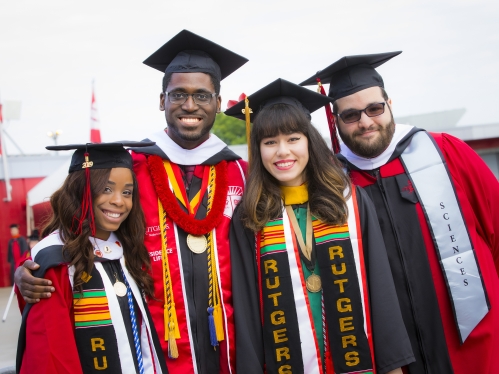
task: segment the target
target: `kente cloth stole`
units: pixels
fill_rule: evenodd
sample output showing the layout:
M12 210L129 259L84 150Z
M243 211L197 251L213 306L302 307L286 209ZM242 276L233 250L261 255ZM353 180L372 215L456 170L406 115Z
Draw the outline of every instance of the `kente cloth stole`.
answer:
M82 368L84 373L128 373L135 372L136 366L134 358L135 352L131 349L127 332L124 324L123 315L113 288L114 280L110 280L101 263L95 262L91 275L85 274L85 281L82 293L75 291L73 297L75 332L75 338ZM136 313L140 311L142 323L139 329L139 338L142 349L144 372L162 372L158 362L158 352L154 349L150 332L151 328L140 291L124 266L124 262L122 257L121 265L129 283L135 299L139 307Z
M461 342L462 344L473 330L489 311L490 305L472 243L467 229L450 175L446 166L445 160L433 139L427 132L420 131L413 136L410 144L404 151L400 157L412 185L425 214L447 286Z
M92 273L85 278L89 281L83 284L83 293L74 292L73 296L73 300L75 327L75 337L82 368L85 373L97 373L103 371L115 373L122 373L117 340L111 317L108 300L102 279L96 267L94 266ZM131 364L135 366L132 360Z
M347 201L349 212L348 224L341 226L333 226L324 224L313 217L313 228L316 247L316 266L319 266L323 288L327 349L324 355L326 363L322 362L315 332L316 328L323 330L323 326L314 326L300 260L299 250L291 224L285 210L282 217L269 222L257 236L257 262L259 269L259 282L262 319L264 335L267 372L319 373L374 373L372 337L365 269L355 193L353 189L352 198Z
M206 302L210 331L211 344L215 347L225 339L224 326L226 322L223 314L216 248L215 228L222 220L228 191L227 164L224 160L215 166L202 166L202 184L199 192L189 202L182 178L182 173L176 164L162 160L156 156L149 156L148 161L152 178L158 197L158 208L162 248L163 277L164 291L164 305L165 341L168 341L168 356L174 360L183 355L192 356L195 363L195 353L191 344L192 338L190 323L182 317L178 316L175 307L176 303L181 303L188 317L188 303L176 300L174 296L174 285L172 281L172 272L180 274L183 289L184 277L182 269L182 262L176 230L178 225L189 234L206 237L208 256L209 298ZM194 219L205 194L209 195L206 218L201 220ZM189 339L187 340L181 336L181 325L186 325ZM168 255L167 248L177 247L176 256ZM173 222L173 231L170 226L169 222ZM179 203L184 207L185 211L181 209Z

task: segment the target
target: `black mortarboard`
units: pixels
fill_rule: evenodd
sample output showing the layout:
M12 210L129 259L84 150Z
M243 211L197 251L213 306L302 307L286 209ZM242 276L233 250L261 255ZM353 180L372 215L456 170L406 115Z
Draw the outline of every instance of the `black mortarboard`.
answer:
M31 241L36 241L40 240L40 233L38 229L33 229L29 237L27 238Z
M252 110L251 115L251 122L262 108L273 104L282 103L294 106L304 111L310 118L311 113L331 102L331 98L302 87L283 79L278 79L252 94L248 96L249 106ZM245 114L241 111L246 108L244 99L225 111L225 114L231 116L241 119L245 119Z
M209 40L195 34L187 30L183 30L176 35L145 60L143 63L164 73L187 73L200 72L212 74L219 80L222 80L247 62L247 59Z
M142 147L151 146L155 144L154 142L147 142L119 141L121 142L76 144L53 146L47 146L46 149L55 151L64 150L75 150L70 164L69 173L83 170L87 167L94 169L125 168L132 169L133 164L131 156L129 152L123 147ZM85 157L88 152L88 159Z
M317 78L319 78L322 84L330 84L329 92L328 96L335 100L352 94L364 89L377 86L384 87L383 79L375 69L392 58L403 52L401 51L364 55L346 56L335 62L326 68L318 72L311 77L299 84L302 86L317 84Z

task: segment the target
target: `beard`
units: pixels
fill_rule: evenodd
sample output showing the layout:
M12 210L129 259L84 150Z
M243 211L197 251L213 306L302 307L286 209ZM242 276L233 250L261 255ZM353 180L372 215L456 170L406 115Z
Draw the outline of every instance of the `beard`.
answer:
M166 124L167 123L166 131L172 139L179 144L178 141L193 144L197 146L202 143L196 144L196 143L204 141L209 134L215 122L215 117L210 124L205 123L201 126L195 129L186 127L184 127L180 124L176 122L173 116L168 117L165 113Z
M173 132L178 138L183 140L192 142L193 141L197 141L201 139L209 133L213 126L214 125L203 127L201 128L196 131L191 131L180 129L175 125L168 125L167 123L167 128L168 130Z
M395 129L395 124L393 116L390 110L390 122L384 125L373 125L366 129L357 130L349 135L342 133L338 125L338 131L340 136L343 141L353 153L364 158L372 158L376 157L386 150L392 140ZM358 137L365 133L372 130L377 130L379 135L375 140L368 139L363 139Z

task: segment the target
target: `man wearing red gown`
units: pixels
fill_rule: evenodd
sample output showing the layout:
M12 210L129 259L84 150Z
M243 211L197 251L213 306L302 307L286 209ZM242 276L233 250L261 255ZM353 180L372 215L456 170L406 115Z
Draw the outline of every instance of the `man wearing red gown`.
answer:
M383 81L375 68L402 52L368 55L346 56L302 83L308 85L318 82L330 84L329 96L335 99L333 106L333 116L342 140L340 158L344 163L354 183L365 188L375 205L386 246L404 320L417 361L404 368L405 372L435 374L449 373L476 374L499 373L496 358L499 340L499 215L493 210L499 208L499 183L482 159L464 142L448 134L427 132L419 128L394 123L391 100L384 89Z

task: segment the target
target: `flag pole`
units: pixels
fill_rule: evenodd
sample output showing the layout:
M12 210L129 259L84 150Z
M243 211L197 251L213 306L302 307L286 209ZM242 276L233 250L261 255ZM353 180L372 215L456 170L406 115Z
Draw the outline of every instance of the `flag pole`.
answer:
M7 318L8 313L13 299L15 292L15 286L13 286L7 303L4 314L2 318L2 322L5 322Z
M101 138L99 120L96 101L95 92L95 80L93 80L92 83L91 109L90 118L90 143L101 143Z

